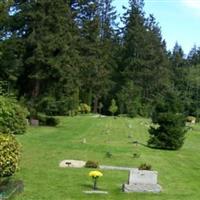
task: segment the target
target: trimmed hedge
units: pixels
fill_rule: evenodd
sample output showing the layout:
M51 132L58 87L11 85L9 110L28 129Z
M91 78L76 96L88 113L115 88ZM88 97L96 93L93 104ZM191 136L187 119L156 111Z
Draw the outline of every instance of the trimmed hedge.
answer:
M99 163L98 162L89 160L89 161L86 162L85 167L88 168L98 168L99 167Z
M41 113L38 113L36 118L39 120L39 124L41 125L52 126L56 126L58 125L60 121L57 117L49 116L46 115Z
M26 116L27 118L28 113L27 109L24 108L19 105L14 99L2 96L0 96L0 131L1 133L16 134L24 134L26 130L27 125L27 121Z
M0 133L0 178L2 177L6 177L10 176L15 173L15 172L18 167L20 155L20 146L19 144L13 135L9 134L4 134Z

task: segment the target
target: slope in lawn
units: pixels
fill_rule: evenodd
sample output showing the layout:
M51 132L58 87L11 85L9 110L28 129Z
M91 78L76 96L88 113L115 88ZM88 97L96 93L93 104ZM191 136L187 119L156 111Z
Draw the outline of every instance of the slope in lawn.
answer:
M27 134L18 136L18 140L22 143L23 149L23 154L21 164L21 168L15 177L23 180L25 185L25 191L14 199L19 200L76 200L80 199L119 200L139 199L148 200L199 200L200 196L200 157L199 132L200 126L196 125L193 131L188 132L185 144L181 150L177 151L167 151L150 149L145 146L148 138L148 128L150 121L147 119L137 118L133 119L125 118L119 118L115 119L111 117L97 118L90 116L79 116L75 117L69 117L61 118L61 124L56 128L42 127L30 128ZM137 167L144 162L152 165L153 169L159 171L159 184L163 186L164 191L159 194L126 194L121 191L121 185L128 180L128 172L118 171L103 171L104 176L100 179L98 184L100 188L109 192L109 195L89 195L83 194L82 190L89 190L92 186L92 182L88 175L89 169L62 169L58 167L60 161L65 159L95 160L104 165L111 165L133 167ZM111 152L112 158L106 158L106 152ZM133 158L134 153L140 154L140 158ZM139 141L138 145L134 145L133 141ZM86 144L81 143L85 137Z

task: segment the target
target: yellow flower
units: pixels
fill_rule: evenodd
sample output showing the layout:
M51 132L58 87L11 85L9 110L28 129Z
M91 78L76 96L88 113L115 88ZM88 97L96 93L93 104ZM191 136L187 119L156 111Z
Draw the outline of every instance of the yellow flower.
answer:
M99 171L90 171L89 174L89 176L94 177L94 178L103 176L103 174Z

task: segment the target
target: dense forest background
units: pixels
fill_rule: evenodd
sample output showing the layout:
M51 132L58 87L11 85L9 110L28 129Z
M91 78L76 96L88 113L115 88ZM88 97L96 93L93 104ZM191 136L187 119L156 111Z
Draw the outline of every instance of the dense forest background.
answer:
M129 7L125 8L125 13L121 18L120 26L116 23L118 16L115 9L112 5L112 0L0 0L0 94L13 95L22 103L28 107L30 112L41 112L50 115L75 115L79 105L83 103L91 106L93 112L109 114L109 107L113 98L116 102L118 114L127 114L132 117L137 115L150 116L155 103L167 96L174 99L178 99L178 104L186 115L193 115L197 117L200 115L200 48L195 46L191 50L188 55L185 55L180 45L176 42L173 51L167 51L165 41L162 37L161 30L154 16L145 14L143 0L129 0Z

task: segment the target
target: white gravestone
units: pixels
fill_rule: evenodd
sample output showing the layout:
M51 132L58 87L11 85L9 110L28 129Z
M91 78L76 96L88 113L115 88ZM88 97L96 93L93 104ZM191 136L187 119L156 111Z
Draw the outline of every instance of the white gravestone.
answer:
M160 192L161 190L161 186L157 184L157 174L159 174L155 171L141 170L135 169L134 169L130 170L130 171L128 184L124 184L123 187L123 191L126 192Z

